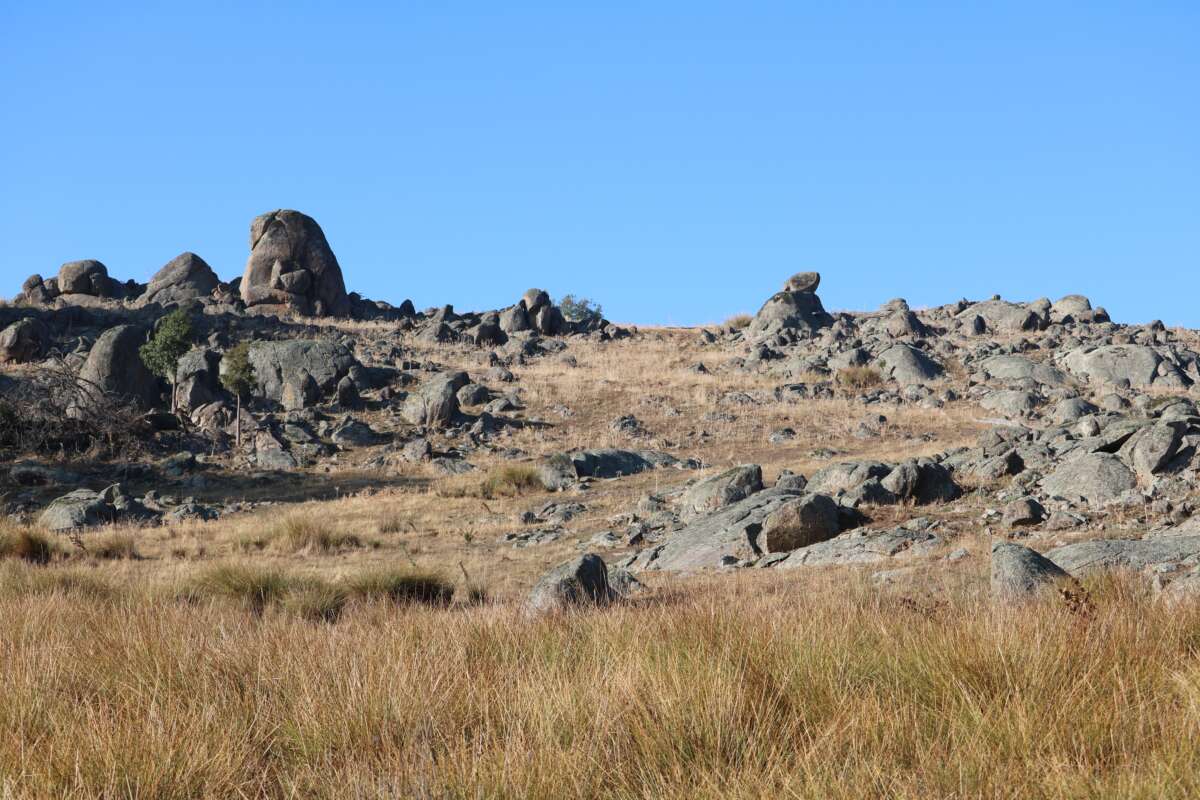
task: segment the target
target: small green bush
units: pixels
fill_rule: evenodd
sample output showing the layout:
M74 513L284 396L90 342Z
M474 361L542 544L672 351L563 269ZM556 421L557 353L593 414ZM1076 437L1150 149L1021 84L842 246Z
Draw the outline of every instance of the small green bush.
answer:
M571 322L587 322L601 320L603 312L601 305L589 299L568 294L563 297L559 304L560 311L565 319Z

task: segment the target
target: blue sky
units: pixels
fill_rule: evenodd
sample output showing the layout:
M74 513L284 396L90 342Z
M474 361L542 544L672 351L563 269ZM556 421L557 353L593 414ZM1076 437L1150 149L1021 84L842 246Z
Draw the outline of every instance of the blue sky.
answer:
M226 280L242 273L251 217L278 207L298 208L319 220L341 262L349 288L373 298L480 310L510 304L530 285L595 298L614 321L699 324L754 310L794 271L819 270L826 307L863 310L900 296L916 306L999 294L1023 300L1083 291L1120 321L1200 325L1200 2L828 3L684 2L630 3L292 3L99 4L9 1L0 6L0 295L12 295L29 273L52 274L63 261L98 257L115 277L144 279L184 249L200 253Z

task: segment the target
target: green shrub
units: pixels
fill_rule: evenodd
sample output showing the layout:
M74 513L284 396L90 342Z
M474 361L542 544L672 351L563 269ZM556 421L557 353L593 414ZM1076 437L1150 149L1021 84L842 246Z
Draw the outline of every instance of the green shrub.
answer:
M568 294L563 297L558 305L565 320L572 322L584 322L599 321L603 314L601 305L589 299Z
M180 308L172 312L160 320L150 340L140 348L139 353L142 362L152 373L166 379L172 387L172 411L176 410L175 385L176 375L179 359L190 349L193 337L193 331L190 316L185 309Z

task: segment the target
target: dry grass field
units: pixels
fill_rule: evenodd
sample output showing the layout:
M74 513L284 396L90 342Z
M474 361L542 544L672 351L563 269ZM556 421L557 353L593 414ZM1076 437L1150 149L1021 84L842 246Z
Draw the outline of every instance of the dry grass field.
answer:
M1073 607L1054 596L1017 608L993 606L967 583L935 588L920 597L880 591L846 570L666 582L632 605L531 619L514 604L427 606L377 599L353 600L336 623L309 620L280 604L257 610L238 597L188 593L168 584L152 590L122 572L6 564L0 602L0 664L5 684L0 713L0 797L638 798L1194 797L1200 790L1200 609L1167 607L1120 579L1090 586L1091 599Z

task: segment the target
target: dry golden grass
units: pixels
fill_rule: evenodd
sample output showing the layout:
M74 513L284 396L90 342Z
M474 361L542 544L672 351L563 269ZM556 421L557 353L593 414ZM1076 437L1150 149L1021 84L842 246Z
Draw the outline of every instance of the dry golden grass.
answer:
M869 366L853 366L839 369L836 375L837 382L844 386L855 389L860 389L878 386L883 382L883 378L879 370Z
M0 587L0 672L6 679L0 714L0 790L10 797L328 797L690 798L1193 797L1200 791L1200 608L1167 607L1120 580L1091 585L1091 614L1081 615L1053 596L1023 607L990 606L971 588L920 599L878 591L847 571L782 576L749 574L661 586L634 606L532 619L514 605L442 609L368 601L345 605L333 625L280 602L249 611L235 598L172 600L136 583L111 581L74 569L8 563Z

